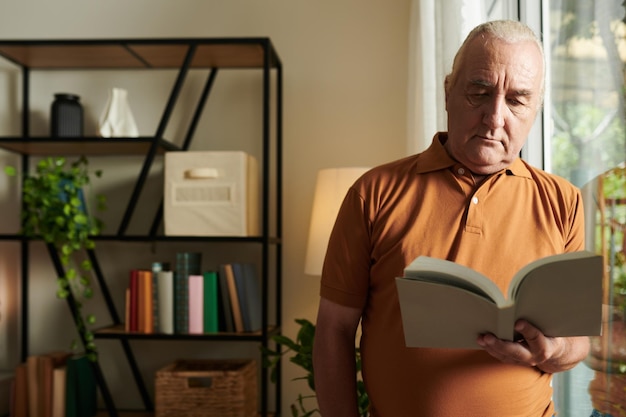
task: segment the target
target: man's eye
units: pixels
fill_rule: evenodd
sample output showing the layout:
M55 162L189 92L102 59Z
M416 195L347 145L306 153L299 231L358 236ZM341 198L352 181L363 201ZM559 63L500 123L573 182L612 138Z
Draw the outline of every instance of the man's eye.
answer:
M485 93L472 93L474 94L469 94L468 97L469 101L474 104L483 102L489 98L489 94Z

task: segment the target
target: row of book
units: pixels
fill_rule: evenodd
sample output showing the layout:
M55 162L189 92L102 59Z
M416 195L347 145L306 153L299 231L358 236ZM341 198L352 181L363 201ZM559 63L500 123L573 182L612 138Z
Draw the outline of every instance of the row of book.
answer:
M201 272L199 254L195 257L188 256L181 260L177 259L177 268L172 272L167 264L155 264L151 270L135 269L130 271L129 284L126 290L125 329L129 332L176 334L199 334L221 332L254 332L261 329L262 316L262 304L260 282L254 263L235 263L221 264L217 269Z
M10 416L15 417L91 417L97 414L97 387L92 364L85 355L75 355L62 351L44 354L29 356L26 361L16 367L12 388L12 393L10 405Z

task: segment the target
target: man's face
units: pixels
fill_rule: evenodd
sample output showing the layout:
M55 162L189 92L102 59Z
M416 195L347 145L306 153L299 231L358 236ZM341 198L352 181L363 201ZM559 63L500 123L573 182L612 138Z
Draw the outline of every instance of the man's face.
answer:
M445 146L452 157L469 168L475 174L490 174L506 167L516 158L525 142L541 104L543 73L543 63L541 53L537 46L531 41L510 43L497 39L478 36L468 45L459 67L456 78L446 91L446 108L448 115L448 139Z

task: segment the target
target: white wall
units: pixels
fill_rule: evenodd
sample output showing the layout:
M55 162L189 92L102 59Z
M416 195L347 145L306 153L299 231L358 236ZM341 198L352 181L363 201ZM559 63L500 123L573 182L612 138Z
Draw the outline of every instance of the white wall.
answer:
M133 0L11 0L0 5L0 39L76 38L269 36L274 43L284 66L284 213L283 292L284 333L294 337L293 319L302 317L314 320L318 298L318 279L303 273L306 239L316 173L321 168L340 166L369 166L404 156L406 139L406 103L409 0L380 1L370 0ZM86 113L86 131L94 129L110 86L126 87L142 135L153 134L173 76L167 71L147 77L131 73L102 73L96 78L56 72L34 77L31 98L34 114L33 133L45 134L52 94L62 89L80 94ZM244 72L219 75L194 144L194 149L202 149L203 145L227 148L258 133L258 113L255 109L259 92L255 75ZM44 253L35 248L37 262L31 282L31 353L66 347L72 334L66 304L53 298L54 286L50 265ZM114 217L124 207L114 207L115 200L128 194L129 179L136 173L135 158L101 158L92 163L104 169L104 177L99 187L107 193L110 207L105 219ZM128 386L128 374L120 360L118 343L102 341L101 346L103 364L109 377L110 386L119 407L139 407L137 396ZM0 134L19 133L15 100L19 90L16 73L0 69ZM101 260L107 268L121 260L149 262L155 255L147 244L121 248L106 243L108 256ZM137 343L137 356L146 366L147 377L174 353L162 343ZM0 176L1 207L5 214L0 219L1 232L15 232L16 226L15 189ZM283 408L285 412L304 386L290 381L299 371L286 362L284 374ZM233 355L218 343L180 344L186 356ZM0 327L0 337L12 340L8 358L0 356L0 367L11 367L16 359L15 331ZM185 107L165 134L170 140L179 141L181 130L178 126L184 118ZM123 291L126 269L121 267L111 289L118 299ZM191 88L183 93L183 97L193 99L203 80L191 77ZM0 308L15 304L0 299ZM9 250L2 246L3 256L7 262ZM10 156L4 156L0 163L15 160Z

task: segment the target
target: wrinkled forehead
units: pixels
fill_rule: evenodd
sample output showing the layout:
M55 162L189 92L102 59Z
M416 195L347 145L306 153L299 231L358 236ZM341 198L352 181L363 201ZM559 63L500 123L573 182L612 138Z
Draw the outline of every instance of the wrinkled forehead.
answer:
M486 83L499 84L506 83L509 87L531 89L541 93L544 75L543 55L535 43L529 40L510 42L492 37L486 38L478 35L467 47L466 54L464 54L460 69L465 82L472 80L478 80Z

